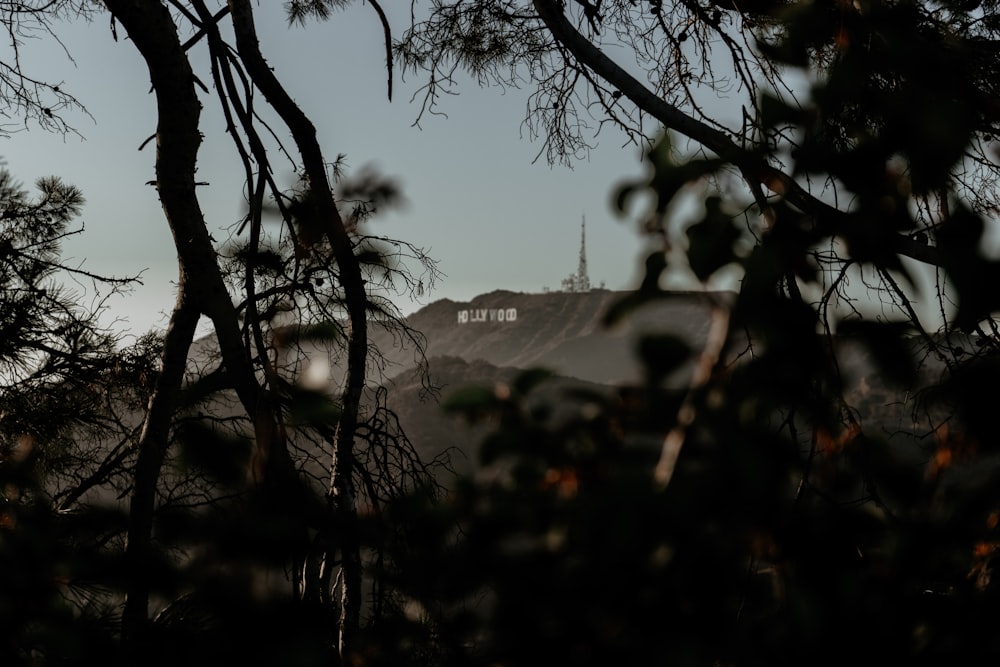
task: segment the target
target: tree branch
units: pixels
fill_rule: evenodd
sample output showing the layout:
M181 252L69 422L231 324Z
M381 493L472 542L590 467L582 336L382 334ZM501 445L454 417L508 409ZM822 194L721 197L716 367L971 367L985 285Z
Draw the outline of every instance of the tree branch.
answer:
M558 0L532 0L539 16L554 37L582 63L617 88L641 110L660 121L667 129L671 129L697 142L723 159L737 167L748 181L760 184L814 218L816 224L826 233L835 235L840 228L847 214L815 197L790 176L734 142L728 135L692 117L660 98L618 65L578 31L565 17ZM919 243L905 234L898 234L893 237L893 252L931 265L940 265L941 258L935 247Z

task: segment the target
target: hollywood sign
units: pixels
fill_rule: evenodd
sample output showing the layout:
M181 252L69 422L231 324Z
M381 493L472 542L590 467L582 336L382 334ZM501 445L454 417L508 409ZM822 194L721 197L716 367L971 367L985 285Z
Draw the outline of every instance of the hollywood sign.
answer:
M463 324L471 322L514 322L517 318L517 312L516 308L497 309L489 309L482 308L478 309L467 309L458 311L458 323Z

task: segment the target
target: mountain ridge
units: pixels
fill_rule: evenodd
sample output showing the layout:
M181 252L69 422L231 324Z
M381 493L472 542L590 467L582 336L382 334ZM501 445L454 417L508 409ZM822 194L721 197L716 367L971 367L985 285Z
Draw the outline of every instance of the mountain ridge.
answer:
M431 303L405 318L405 324L425 337L423 355L429 360L442 356L458 357L468 362L485 361L495 366L518 368L544 367L559 375L601 384L613 385L637 383L643 380L642 365L634 352L642 335L674 335L694 349L699 348L707 333L713 304L720 299L730 299L729 293L701 292L662 292L654 299L637 307L625 321L609 326L605 324L605 317L611 308L636 292L596 289L584 292L527 293L496 290L463 302L444 299ZM385 375L390 378L416 365L420 351L412 344L400 348L398 333L375 324L368 335L386 361Z

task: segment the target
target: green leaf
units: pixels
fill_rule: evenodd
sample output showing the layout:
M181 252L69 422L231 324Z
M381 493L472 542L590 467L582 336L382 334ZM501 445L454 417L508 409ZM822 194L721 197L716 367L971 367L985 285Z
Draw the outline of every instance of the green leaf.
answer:
M617 187L614 192L613 201L613 210L620 215L626 215L629 200L646 185L644 182L632 180Z
M857 340L869 350L873 360L885 376L892 381L900 383L903 387L910 387L917 378L917 371L907 338L913 331L912 326L905 322L878 322L870 320L851 319L840 322L837 328L838 338Z
M532 368L521 373L513 380L512 385L515 393L520 396L524 396L528 394L537 387L554 376L554 374L551 370L543 368Z
M310 341L333 342L341 341L345 339L343 326L339 323L331 321L303 325L296 328L293 341L300 342Z
M665 253L657 251L647 256L645 263L645 274L639 289L640 293L652 294L660 292L659 282L663 272L665 271L668 265Z
M462 388L449 395L442 405L443 410L448 413L464 415L469 421L476 421L485 414L499 406L502 402L497 396L495 390L489 387L476 385Z
M641 338L638 343L638 353L645 365L650 377L651 383L655 384L683 365L691 357L691 349L684 341L676 336L667 334L648 335Z
M730 216L723 212L720 197L712 196L705 201L705 215L702 220L690 226L686 232L689 241L688 252L688 259L691 269L703 283L716 271L738 259L733 247L741 237L741 233Z
M285 398L290 422L298 425L323 424L332 425L338 422L342 413L342 407L329 396L322 392L293 387Z
M602 319L602 323L606 326L613 326L624 320L629 314L654 298L655 293L646 291L636 291L627 293L622 297L613 302L605 313Z
M226 485L235 486L245 481L252 445L248 439L235 437L231 434L218 432L199 422L185 422L183 427L178 429L177 438L180 445L181 459L182 464L205 472L217 482Z

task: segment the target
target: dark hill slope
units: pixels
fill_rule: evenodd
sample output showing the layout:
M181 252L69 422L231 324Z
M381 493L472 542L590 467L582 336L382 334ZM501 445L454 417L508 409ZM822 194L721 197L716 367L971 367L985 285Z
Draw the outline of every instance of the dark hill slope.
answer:
M485 361L467 362L461 358L440 356L433 359L432 371L439 390L435 395L428 394L419 373L414 369L399 374L386 382L386 405L396 414L408 438L416 447L425 463L445 456L457 473L475 470L478 457L478 445L494 425L487 423L471 426L461 415L445 413L440 403L456 393L473 386L492 387L509 384L522 369L495 366ZM576 379L553 377L541 385L534 396L534 402L557 408L565 403L562 392L567 388L582 389L604 396L612 396L612 388ZM553 424L562 418L562 410L556 409L551 412L549 422Z
M607 310L629 293L597 290L591 292L530 294L497 291L477 297L470 302L438 301L409 316L406 323L426 336L431 385L438 387L443 398L468 385L492 386L509 380L519 369L546 367L560 377L546 389L547 398L557 400L558 389L570 382L603 392L614 392L613 388L643 382L642 366L636 353L637 342L644 333L671 334L684 340L694 350L700 349L708 333L712 303L730 298L731 294L671 293L631 313L624 323L610 329L601 324ZM912 352L920 362L917 383L911 387L894 386L882 369L876 354L850 339L838 338L835 346L845 386L847 404L867 435L896 444L918 466L925 460L935 426L948 416L940 406L922 404L923 389L940 381L945 366L942 358L926 352L927 340L911 338ZM387 370L388 404L399 413L403 426L423 451L433 454L452 447L474 457L472 444L478 441L483 432L466 429L456 418L442 414L439 404L426 396L414 367L414 351L393 349L393 339L383 330L371 334L392 365ZM674 389L686 386L689 369L683 369L666 384ZM974 341L962 341L967 349L975 349Z
M643 369L635 350L643 334L671 334L698 351L707 337L712 304L732 298L730 293L673 292L660 294L657 299L629 313L622 323L608 329L602 322L608 310L635 293L595 290L583 293L556 292L535 294L495 291L466 302L439 300L409 316L405 323L424 337L430 378L423 378L416 370L419 354L412 344L400 348L400 335L373 324L369 338L388 364L383 373L369 375L373 391L379 383L387 386L386 404L399 415L402 426L422 451L432 456L455 447L470 452L470 444L478 441L481 434L464 428L457 419L443 414L437 400L469 385L490 386L509 381L519 370L544 366L559 377L546 387L547 398L557 399L558 389L572 383L605 392L643 382ZM915 447L921 457L929 436L943 417L940 411L919 405L922 388L937 382L945 366L936 355L922 354L919 378L915 387L891 386L872 351L843 338L836 343L848 405L868 435ZM216 357L213 339L205 339L192 356L192 375L213 367L204 360ZM340 389L344 369L333 359L329 389L335 395ZM689 366L668 379L667 389L685 388L690 370ZM925 348L927 341L913 338L913 353ZM307 351L311 354L337 354L336 348ZM439 390L436 396L427 392L427 384ZM974 341L962 341L967 349L975 349ZM731 352L738 354L743 348L736 344Z
M395 412L410 439L427 461L448 452L455 468L463 472L474 468L479 444L489 425L471 428L456 416L443 413L439 401L470 385L490 387L506 383L524 369L543 367L556 375L539 389L536 400L555 408L551 418L558 420L563 409L571 414L574 408L563 400L563 391L572 386L612 398L618 386L642 383L642 368L634 350L644 334L671 334L685 341L692 349L699 349L707 334L713 301L730 298L730 294L670 293L629 313L622 323L610 328L602 324L607 311L630 293L596 290L584 293L555 293L531 294L497 291L476 297L470 302L438 301L407 317L407 325L425 335L430 384L438 390L434 395L427 392L424 378L417 371L414 347L399 349L399 336L373 326L370 341L379 348L388 365L384 375L387 406ZM668 382L675 387L684 386L689 369L683 369Z

